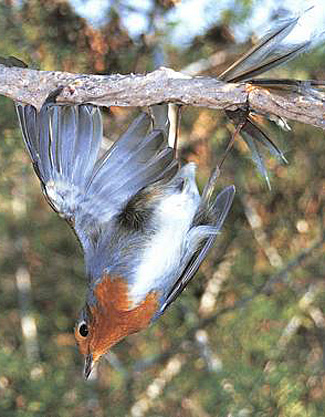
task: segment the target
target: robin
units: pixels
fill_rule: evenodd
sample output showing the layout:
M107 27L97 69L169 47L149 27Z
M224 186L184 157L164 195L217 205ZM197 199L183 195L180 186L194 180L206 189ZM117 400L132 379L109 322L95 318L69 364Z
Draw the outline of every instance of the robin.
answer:
M75 327L75 337L81 353L85 355L84 377L89 377L94 364L109 348L128 335L140 331L159 318L184 289L198 269L218 235L231 206L235 191L234 186L226 187L215 199L211 199L220 170L215 168L200 197L195 180L195 164L189 163L180 168L173 149L168 146L167 140L169 127L166 106L152 106L152 117L144 113L136 119L122 137L101 157L99 151L102 138L102 123L100 109L93 105L58 105L48 99L39 112L33 106L15 103L24 139L47 201L73 228L83 248L88 286L86 301ZM274 88L299 88L299 82L287 80L251 80L255 76L286 62L307 49L309 41L279 50L278 45L296 25L299 18L292 18L281 23L241 58L218 77L224 82L242 82ZM239 131L250 148L256 165L269 183L268 177L258 145L262 144L281 160L286 161L282 151L254 124L248 108L225 112L237 128L227 148L226 155Z
M79 316L74 333L80 351L85 357L84 375L87 379L98 359L114 345L128 335L144 329L159 318L184 289L196 272L219 233L232 203L235 191L234 185L225 188L215 199L211 198L218 175L218 168L214 171L200 197L195 178L195 164L189 163L180 168L175 156L175 150L167 145L168 126L167 105L153 106L151 118L148 114L141 114L105 154L100 156L103 129L100 109L93 105L60 105L46 102L39 112L31 105L16 104L23 137L46 198L53 209L68 222L75 232L83 248L88 286L85 305Z

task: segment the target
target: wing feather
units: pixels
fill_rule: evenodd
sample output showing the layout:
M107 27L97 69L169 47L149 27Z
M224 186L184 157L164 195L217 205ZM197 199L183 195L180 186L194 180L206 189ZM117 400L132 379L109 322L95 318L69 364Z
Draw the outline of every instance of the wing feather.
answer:
M50 103L45 104L39 113L33 106L17 103L16 107L24 141L29 152L35 170L41 181L43 191L50 205L73 226L84 249L93 244L94 229L97 232L103 229L103 224L107 222L123 208L128 200L143 188L159 180L173 176L178 170L172 149L167 147L166 133L159 129L149 132L151 118L145 114L138 117L102 158L98 158L102 137L102 122L99 108L92 105L57 105Z
M288 46L284 48L280 51L279 46L280 42L291 32L296 25L300 17L285 20L278 25L245 54L241 57L221 74L217 77L222 81L229 82L237 82L246 81L279 65L292 59L309 47L310 42L303 42L290 47Z
M210 249L213 245L221 229L230 209L235 193L235 186L231 186L224 189L217 197L209 209L212 219L209 223L210 228L209 232L210 236L204 239L193 255L190 249L185 255L188 258L183 261L186 266L181 272L170 292L168 293L162 306L159 312L159 315L163 313L167 308L182 292L193 277L206 257Z

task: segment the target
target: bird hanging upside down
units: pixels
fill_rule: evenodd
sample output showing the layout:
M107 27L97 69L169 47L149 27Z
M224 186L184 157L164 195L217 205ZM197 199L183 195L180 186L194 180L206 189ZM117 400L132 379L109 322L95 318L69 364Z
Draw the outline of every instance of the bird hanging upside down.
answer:
M81 353L85 355L84 377L89 377L94 364L115 344L128 335L142 330L162 315L166 309L180 294L194 275L216 239L230 208L236 190L233 186L225 188L215 199L211 199L218 174L218 169L212 174L200 197L195 180L195 164L189 163L180 168L173 149L167 143L168 127L167 106L152 106L152 118L146 114L140 115L106 153L100 157L99 152L102 139L102 120L99 108L92 105L58 105L47 102L39 112L31 105L16 104L17 111L24 139L47 201L73 228L83 248L88 286L85 305L81 312L75 328L75 337Z
M216 239L230 208L235 192L234 186L227 187L215 199L211 199L218 175L218 168L214 171L200 197L195 180L195 165L190 163L180 168L173 149L168 146L167 139L169 127L166 106L152 106L152 120L146 113L139 116L120 139L100 158L99 154L102 137L102 122L99 108L92 105L58 105L47 100L39 112L31 105L16 104L17 111L25 143L29 151L35 171L41 182L43 192L49 203L73 228L83 248L88 286L86 302L75 328L75 336L81 353L85 355L85 378L89 376L93 366L108 349L128 335L145 328L157 319L178 296L195 274ZM297 24L299 17L281 22L255 46L218 77L223 82L244 82L271 88L301 88L298 80L262 80L253 78L293 58L307 49L310 41L280 49L279 45ZM244 138L251 151L256 165L269 184L267 172L258 145L263 145L282 161L287 162L282 152L253 121L248 108L226 112ZM7 65L22 66L14 57L0 62ZM225 154L232 146L234 134Z

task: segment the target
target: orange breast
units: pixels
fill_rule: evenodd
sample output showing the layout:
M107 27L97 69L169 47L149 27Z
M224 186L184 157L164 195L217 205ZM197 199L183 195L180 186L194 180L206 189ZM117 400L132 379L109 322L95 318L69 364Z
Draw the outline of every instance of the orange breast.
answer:
M158 299L158 294L155 292L150 292L142 303L137 306L133 306L128 297L128 287L126 281L118 277L113 277L106 275L100 283L96 287L94 292L97 300L97 302L91 309L93 320L91 327L91 333L90 350L94 356L101 355L106 352L110 347L129 334L134 333L148 326L151 319L158 309L159 304Z

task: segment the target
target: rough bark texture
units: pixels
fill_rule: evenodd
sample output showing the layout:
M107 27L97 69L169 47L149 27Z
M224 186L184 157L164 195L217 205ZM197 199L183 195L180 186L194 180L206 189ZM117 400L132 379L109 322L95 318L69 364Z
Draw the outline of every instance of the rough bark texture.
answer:
M191 77L167 68L161 68L148 74L110 75L105 76L42 71L0 65L0 94L17 101L32 104L39 109L48 95L59 87L64 87L57 99L57 103L91 103L102 106L146 106L158 103L167 102L211 108L234 110L249 105L250 109L263 113L272 114L319 127L325 129L325 92L308 88L295 92L288 90L269 89L254 85L224 83L210 77Z

